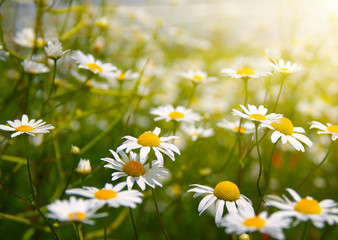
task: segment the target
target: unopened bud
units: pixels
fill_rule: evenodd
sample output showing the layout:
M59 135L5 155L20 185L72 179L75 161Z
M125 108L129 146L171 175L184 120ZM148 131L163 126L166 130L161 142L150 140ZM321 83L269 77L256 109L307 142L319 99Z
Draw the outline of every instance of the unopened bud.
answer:
M80 152L80 148L76 146L72 145L71 148L71 153L74 155L78 155Z
M78 166L77 166L76 170L79 174L86 175L90 174L92 170L91 168L90 161L87 159L80 159Z
M250 240L250 236L247 234L243 234L239 236L239 240Z

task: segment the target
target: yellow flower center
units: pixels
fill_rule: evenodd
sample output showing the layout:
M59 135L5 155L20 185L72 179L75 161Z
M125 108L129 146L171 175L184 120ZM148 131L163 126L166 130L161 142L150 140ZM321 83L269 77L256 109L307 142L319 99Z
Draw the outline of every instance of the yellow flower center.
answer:
M103 70L102 69L100 66L94 63L88 63L87 66L88 67L93 71L96 71L97 70L102 73Z
M140 162L136 161L129 161L123 166L123 170L128 176L137 177L144 175L145 171L145 169L143 165Z
M198 81L202 81L204 79L202 77L198 75L194 75L193 78L193 79Z
M174 111L168 114L170 115L167 115L171 118L175 119L179 119L184 117L184 114L180 112Z
M240 131L240 133L243 133L247 130L243 127L240 127L240 128L236 126L232 128L234 129L233 130L236 132Z
M158 147L161 143L160 138L155 134L151 132L146 132L142 134L141 134L138 139L137 142L139 145L151 147Z
M297 202L297 203L295 206L295 210L302 213L309 214L320 214L321 212L321 208L317 200L311 199L305 199L304 198Z
M244 75L250 75L254 74L254 71L250 68L242 68L241 70L240 68L237 72L237 74Z
M86 214L82 212L72 212L74 213L69 213L68 216L68 218L72 220L73 221L82 221L86 216Z
M95 198L102 200L106 200L111 199L117 197L117 193L115 191L108 189L101 189L97 191L96 191L94 195Z
M22 125L18 127L17 126L16 131L23 132L29 132L33 130L34 130L34 128L28 125Z
M264 115L260 114L253 114L249 115L249 117L255 120L266 120L266 117Z
M240 193L239 189L236 184L235 184L230 181L223 181L219 183L218 183L214 189L213 194L219 199L226 201L235 201L239 199L240 197Z
M119 80L122 80L126 78L126 74L124 73L120 73L118 77Z
M328 126L327 129L329 132L334 133L338 133L338 125L330 125L332 126Z
M279 122L277 122L271 123L271 126L276 130L286 135L292 135L293 133L293 125L291 121L287 118L283 117L278 119Z
M42 48L45 44L44 40L42 38L38 38L37 41L37 47Z
M252 218L248 218L244 221L244 225L248 227L254 227L259 229L260 228L264 226L265 224L265 220L257 216L256 216Z

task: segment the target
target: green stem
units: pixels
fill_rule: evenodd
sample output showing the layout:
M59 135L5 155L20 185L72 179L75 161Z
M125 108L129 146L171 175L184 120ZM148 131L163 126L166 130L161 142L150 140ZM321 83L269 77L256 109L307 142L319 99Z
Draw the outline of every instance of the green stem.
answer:
M238 139L237 137L231 149L230 153L223 166L218 170L212 172L212 174L218 173L226 169L226 168L230 162L231 159L235 150L237 143Z
M134 220L132 212L132 210L133 209L129 208L129 211L133 227L135 238L137 240L138 240L138 236L135 223Z
M64 21L62 25L62 27L60 31L59 36L62 36L65 30L66 25L69 21L68 22L69 15L71 11L70 12L70 8L72 4L73 0L69 0L67 10L66 17L65 15Z
M304 226L301 238L301 240L304 240L306 235L309 223L309 221L308 221L304 223Z
M28 143L28 137L26 134L24 137L25 149L27 165L28 174L29 178L30 185L32 197L32 201L34 202L36 194L32 179L31 175L30 164L29 158Z
M35 202L33 202L33 205L34 207L39 213L44 220L45 221L52 232L55 238L55 239L59 240L59 238L55 230L44 214L42 212Z
M197 83L193 82L193 85L190 96L189 97L187 104L187 107L190 105L195 94L197 86Z
M308 174L298 186L296 189L297 192L307 180L313 173L316 170L322 165L324 164L324 163L328 158L330 152L331 152L334 141L331 141L330 145L329 146L328 150L325 156L321 162L316 166L314 167L310 173L308 173Z
M152 193L154 201L155 207L156 208L157 216L159 220L161 227L162 232L166 240L168 240L169 239L165 231L164 226L162 222L160 214L157 203L154 190L152 187Z
M257 211L255 212L259 212L259 210L263 201L264 195L268 185L269 185L270 178L270 174L272 162L274 152L277 144L279 140L279 138L274 144L272 148L271 154L269 159L268 168L266 179L266 182L265 182L261 198L260 199L260 200Z
M334 225L331 225L327 227L327 228L322 235L321 234L320 240L323 240L328 232L329 232L330 229L334 227Z
M76 164L76 161L77 159L74 155L73 158L73 164L71 174L68 179L64 189L60 198L61 200L64 196L65 192L66 191L71 180L72 176L73 175Z
M262 172L262 162L259 146L258 133L258 129L259 123L255 123L255 132L256 146L259 159L259 173L257 181L257 188L259 196L262 197L262 196L259 185Z
M84 223L81 223L82 233L82 239L85 240L86 240L86 236L85 231Z
M57 63L57 59L55 59L54 62L54 67L52 79L52 83L51 88L48 95L46 100L42 107L40 115L42 115L46 106L50 99L50 97L51 97L54 90L55 80L56 75Z
M283 88L285 78L287 77L283 76L282 75L281 82L281 83L279 91L277 98L277 99L274 106L273 111L274 112L276 111L277 105L279 101L280 96Z

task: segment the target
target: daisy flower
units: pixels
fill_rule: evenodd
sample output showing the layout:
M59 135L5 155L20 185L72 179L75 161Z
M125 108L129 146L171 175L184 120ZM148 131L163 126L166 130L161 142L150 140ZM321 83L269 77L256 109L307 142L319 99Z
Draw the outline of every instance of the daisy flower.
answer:
M254 232L258 231L262 233L267 234L272 237L276 239L285 239L282 229L284 228L288 228L291 222L291 219L285 219L281 217L276 214L272 214L269 218L266 211L262 212L258 215L256 215L251 205L247 205L246 207L239 207L237 212L231 212L224 217L221 221L220 225L226 228L226 233L230 234L234 233L238 235L245 233Z
M277 119L282 117L282 115L280 114L273 113L266 115L268 109L267 109L262 105L261 104L257 110L257 107L256 106L248 104L248 108L244 107L246 106L241 105L239 106L243 109L244 113L241 112L235 109L233 109L232 114L236 115L249 120L256 122L266 123L270 123Z
M279 59L281 58L281 51L280 49L266 48L265 51L265 53L267 57L270 62L274 62Z
M218 78L212 77L208 77L207 73L200 70L195 70L197 71L191 70L186 71L188 72L180 72L179 74L180 76L190 80L195 83L203 83L213 81L214 81Z
M267 75L271 73L260 73L254 72L254 70L250 68L244 68L237 70L232 69L228 68L225 68L221 69L221 76L229 76L232 78L259 78L267 76Z
M140 160L139 161L137 153L130 152L130 158L123 152L119 152L123 159L123 160L119 157L117 153L112 150L109 150L115 158L101 158L101 160L110 163L103 166L109 168L116 170L112 175L112 182L122 177L127 177L126 181L129 191L133 186L135 181L144 192L146 183L149 187L155 188L155 185L162 186L161 178L165 178L169 175L169 171L165 168L157 161L152 161L152 166L153 167L149 168L149 164L144 164L146 159Z
M238 120L234 122L231 122L225 119L222 119L222 122L217 123L217 126L222 127L220 128L228 129L236 133L240 130L240 133L243 134L250 134L255 132L255 124L251 122L248 122L242 123L240 128L239 130L240 121Z
M93 187L89 187L77 188L66 190L66 194L73 195L77 195L97 200L103 202L108 205L116 208L120 206L123 206L132 208L136 208L136 204L140 204L142 202L142 198L143 194L136 190L131 190L121 191L126 185L125 181L114 185L106 183L104 188L100 189Z
M44 48L46 53L48 57L54 60L56 60L60 58L61 56L70 51L71 50L68 50L62 51L62 46L58 39L54 41L49 41L47 42L48 46Z
M171 105L169 104L165 106L160 106L157 108L152 108L150 112L150 113L154 115L158 115L154 120L156 121L165 119L167 122L171 120L173 120L179 122L185 122L192 123L196 121L200 121L202 118L198 113L194 113L191 109L186 109L186 108L182 106L178 106L175 108Z
M25 59L22 63L21 63L23 67L25 72L29 74L36 74L49 72L49 68L47 67L43 64L30 60Z
M292 121L285 117L283 117L276 120L279 122L273 122L270 124L265 126L275 131L272 133L271 138L272 143L275 143L280 137L284 145L286 142L290 142L292 145L296 150L304 152L305 151L304 146L299 142L304 142L307 146L311 147L312 143L310 139L304 135L298 133L304 133L305 131L303 128L299 127L293 127Z
M331 134L332 136L332 141L335 141L338 137L338 125L333 125L329 123L327 123L327 126L317 121L313 121L309 123L311 124L310 129L315 128L319 129L318 134Z
M56 219L57 221L66 222L80 222L92 225L94 224L93 218L98 218L108 216L104 213L95 214L96 211L104 205L104 202L92 200L77 199L71 196L69 200L56 200L54 203L47 205L47 208L50 213L46 214L48 218Z
M203 129L203 127L197 127L193 125L183 125L181 129L192 138L192 141L196 141L199 138L206 138L214 135L214 130L211 128L207 129Z
M36 41L36 45L38 48L42 48L45 44L45 41L41 38L39 37L36 39L35 33L33 28L23 28L21 31L17 32L13 40L19 45L25 47L29 48L33 48L34 46L35 41Z
M274 63L269 62L272 66L274 70L283 74L288 75L289 75L298 71L302 69L303 67L300 65L296 63L292 64L291 63L290 61L286 62L282 59L278 59L280 60L275 60Z
M287 188L288 193L292 196L293 200L288 199L284 194L282 198L272 195L267 196L266 206L273 206L281 210L275 213L284 218L290 218L294 217L297 218L295 225L299 223L299 221L306 221L311 220L314 226L318 228L323 228L326 221L329 225L338 224L338 212L337 203L330 199L323 200L319 202L311 197L301 198L299 194L295 191L293 189Z
M99 60L95 60L95 58L90 54L85 55L85 54L78 50L74 52L73 57L78 65L79 68L86 69L92 72L101 76L106 76L104 75L108 74L117 69L115 66L110 63L103 63Z
M76 170L79 174L86 175L90 174L92 171L92 170L89 159L83 159L81 158L76 169Z
M201 201L198 207L199 215L200 215L213 204L216 203L215 210L215 223L219 226L223 213L225 204L228 212L237 212L237 207L241 206L243 207L251 205L251 201L245 196L241 194L236 184L235 184L230 181L223 181L218 183L214 189L210 187L196 184L189 185L195 187L187 191L196 193L192 196L195 198L201 195L207 194Z
M149 131L143 133L137 138L130 136L124 136L123 138L127 139L122 145L117 148L116 153L126 149L127 154L131 150L140 148L140 157L141 161L145 160L149 153L151 149L153 149L156 157L160 164L163 164L163 158L162 153L163 153L170 157L175 162L174 152L180 155L179 149L173 144L168 142L173 139L178 138L177 136L161 137L157 136L160 134L161 130L160 128L156 127L153 132Z
M50 130L55 128L50 124L45 125L45 122L42 120L35 121L35 119L31 119L30 122L27 116L28 115L23 114L21 120L21 121L17 119L13 121L7 121L7 122L10 126L11 127L4 125L0 124L0 128L1 130L10 131L15 131L15 133L11 134L11 138L12 138L25 133L33 136L38 133L48 133L49 131Z
M121 70L119 69L114 72L114 79L115 79L120 82L122 82L126 80L130 80L135 79L139 77L139 73L135 72L130 71L132 70L128 70L124 72Z

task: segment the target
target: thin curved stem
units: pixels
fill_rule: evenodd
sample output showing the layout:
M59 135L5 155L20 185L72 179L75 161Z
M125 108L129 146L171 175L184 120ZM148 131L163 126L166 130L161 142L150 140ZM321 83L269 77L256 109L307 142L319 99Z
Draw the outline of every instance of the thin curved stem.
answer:
M301 240L304 240L306 235L309 223L309 221L308 221L304 223L303 232L302 233Z
M274 144L271 151L271 154L269 159L268 168L266 179L263 190L262 195L260 199L260 200L257 211L255 212L259 212L259 210L263 201L264 195L268 185L269 185L270 178L270 174L272 162L274 151L279 140L279 138Z
M129 211L133 227L135 238L137 240L138 240L138 236L135 223L134 220L132 212L132 210L133 209L129 208Z
M47 97L47 98L42 107L40 115L42 115L42 113L43 113L46 106L49 101L52 94L54 90L55 81L56 73L57 65L57 61L55 58L54 63L54 67L52 79L52 83L51 88Z
M325 156L321 162L316 166L312 169L312 171L308 173L308 174L298 186L296 189L297 192L308 179L313 173L316 170L322 165L323 165L326 160L327 160L330 153L331 152L334 141L331 141L330 145L329 146L328 150Z
M327 228L321 236L319 240L323 240L328 232L329 232L329 230L335 226L331 225L328 227Z
M81 223L82 233L82 240L86 240L86 236L85 231L84 223Z
M165 231L164 226L162 222L160 214L157 203L155 195L154 189L152 189L152 193L153 197L156 210L157 214L161 227L162 232L166 240L168 240L169 239Z
M190 96L189 97L187 104L187 107L190 105L195 94L197 86L197 83L193 82L193 85Z
M73 158L73 164L71 174L68 179L64 189L60 198L61 200L64 196L65 192L66 191L71 180L72 176L73 175L76 164L76 161L77 159L74 155Z
M28 146L28 137L26 134L24 137L25 148L27 167L29 179L31 191L32 197L33 202L34 202L36 194L32 179L30 167L29 155Z
M277 105L279 101L281 93L283 88L285 77L286 76L282 76L281 83L279 91L277 98L277 99L274 106L273 111L274 112L276 111Z
M259 124L257 123L255 123L255 133L256 145L259 161L259 174L257 179L257 183L256 183L259 196L262 197L262 196L259 185L261 176L262 174L262 161L259 147L258 132L258 128Z

